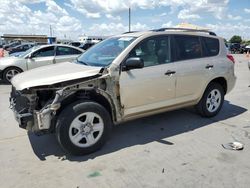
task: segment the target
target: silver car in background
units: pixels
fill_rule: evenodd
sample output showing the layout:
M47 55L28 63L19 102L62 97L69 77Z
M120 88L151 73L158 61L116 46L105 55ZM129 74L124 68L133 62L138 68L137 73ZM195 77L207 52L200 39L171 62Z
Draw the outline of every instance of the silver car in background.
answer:
M59 63L63 62L72 61L78 57L78 56L84 52L85 51L81 49L73 46L57 44L53 44L49 45L46 45L36 46L28 50L19 56L18 57L12 56L14 57L7 57L0 59L0 79L2 79L6 82L10 82L10 81L15 75L28 70L47 65Z

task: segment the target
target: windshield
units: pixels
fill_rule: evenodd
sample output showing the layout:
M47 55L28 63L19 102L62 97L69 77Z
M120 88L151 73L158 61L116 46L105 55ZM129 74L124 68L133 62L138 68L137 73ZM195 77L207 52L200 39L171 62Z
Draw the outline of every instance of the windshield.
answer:
M98 66L105 67L111 64L116 57L133 41L135 40L135 37L112 37L97 44L92 47L84 53L77 59L77 63L79 63L92 66Z
M21 56L18 56L23 58L31 52L35 50L41 46L38 45L36 46L35 46L29 49L20 55Z

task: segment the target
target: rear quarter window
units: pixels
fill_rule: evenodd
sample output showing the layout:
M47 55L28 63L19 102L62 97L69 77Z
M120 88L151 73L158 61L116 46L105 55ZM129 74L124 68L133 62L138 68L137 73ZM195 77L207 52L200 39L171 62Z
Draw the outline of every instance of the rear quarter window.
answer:
M218 55L219 51L219 40L215 38L203 37L202 36L203 50L203 56L206 57L214 56Z

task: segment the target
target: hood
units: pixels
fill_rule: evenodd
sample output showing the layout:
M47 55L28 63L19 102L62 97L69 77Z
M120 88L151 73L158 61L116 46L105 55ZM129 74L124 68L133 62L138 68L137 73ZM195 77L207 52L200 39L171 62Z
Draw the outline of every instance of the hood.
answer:
M12 85L17 89L15 90L22 90L27 88L39 86L50 85L62 82L93 76L98 74L102 68L102 67L85 66L85 65L67 62L65 63L55 64L42 67L33 69L17 75L11 81Z

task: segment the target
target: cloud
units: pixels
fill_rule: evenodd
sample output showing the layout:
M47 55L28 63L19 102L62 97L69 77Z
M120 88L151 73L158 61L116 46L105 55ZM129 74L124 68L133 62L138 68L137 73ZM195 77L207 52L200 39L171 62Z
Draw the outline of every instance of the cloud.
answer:
M110 14L106 14L106 17L112 20L117 21L121 21L121 17L119 16L114 16Z
M83 29L81 22L77 18L70 16L68 12L54 1L52 0L28 0L13 1L5 0L1 0L0 17L0 23L4 23L0 25L0 34L8 33L17 34L45 34L49 35L49 28L51 24L53 31L59 38L64 36L65 33L68 36L72 36L76 39L76 33L81 33ZM27 5L33 3L44 3L45 7L45 10L37 10L35 11L30 9Z
M178 18L181 19L185 20L190 19L195 20L196 19L200 19L201 17L197 14L192 14L189 10L185 9L184 9L180 11L178 15Z
M224 23L210 24L206 24L206 27L210 29L220 36L222 36L228 39L229 39L234 35L236 34L242 36L244 40L245 39L249 39L250 37L250 35L248 31L250 30L250 25L245 24L241 22L237 23L238 24L230 23L226 23L222 22Z
M163 28L173 27L173 25L172 21L169 21L169 22L162 24L161 28L162 27Z
M34 4L44 2L47 0L19 0L20 3L30 4Z
M121 23L113 23L113 22L111 23L93 24L89 29L87 32L91 32L92 34L99 35L104 35L109 36L126 32L128 31L128 26L124 25ZM140 31L147 30L150 28L146 25L138 22L136 24L132 24L131 26L131 30L134 31Z
M162 13L158 16L161 17L163 17L167 15L167 13Z
M222 19L226 17L226 14L225 14L229 0L219 0L221 1L213 0L195 0L197 1L191 0L133 0L127 1L119 0L113 1L115 0L70 0L70 2L66 5L71 7L75 10L89 17L93 17L98 18L104 15L108 14L112 15L126 10L130 7L134 10L139 9L154 9L160 7L170 7L172 13L175 11L180 10L179 15L180 19L197 19L201 17L200 14L203 13L211 13L214 17L218 19Z
M52 12L56 14L63 15L68 15L68 12L64 9L59 6L55 1L51 0L47 0L46 2L47 10L48 12Z
M250 9L245 8L244 10L246 13L250 13Z
M243 18L240 16L234 16L230 14L228 14L228 19L233 20L237 21L235 20L241 20Z

